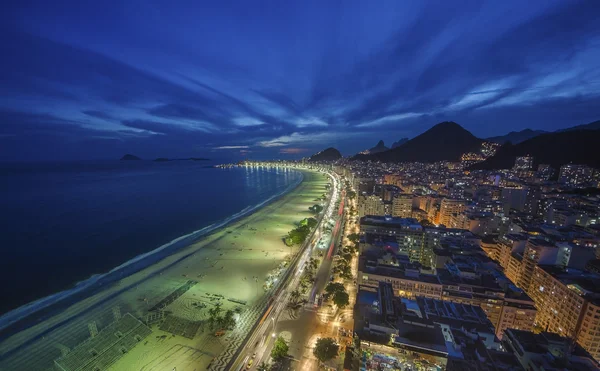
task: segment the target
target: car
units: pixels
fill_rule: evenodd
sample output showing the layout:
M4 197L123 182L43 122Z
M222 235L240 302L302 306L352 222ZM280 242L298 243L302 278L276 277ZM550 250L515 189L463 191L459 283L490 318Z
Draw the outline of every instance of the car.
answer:
M250 368L252 366L254 359L252 358L248 361L247 366L247 368Z

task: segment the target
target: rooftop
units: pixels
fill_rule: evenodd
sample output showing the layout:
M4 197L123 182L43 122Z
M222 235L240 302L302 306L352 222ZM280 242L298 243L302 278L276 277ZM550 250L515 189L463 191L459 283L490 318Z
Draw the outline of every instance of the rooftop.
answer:
M360 225L375 225L393 227L402 227L409 228L407 227L416 228L423 228L416 219L412 218L402 218L386 216L380 216L368 215L360 218Z

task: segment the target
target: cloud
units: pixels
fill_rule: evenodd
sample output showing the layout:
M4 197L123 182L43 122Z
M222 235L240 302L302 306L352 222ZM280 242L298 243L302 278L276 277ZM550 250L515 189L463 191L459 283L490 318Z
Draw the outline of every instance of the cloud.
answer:
M8 7L0 16L4 22L0 40L8 51L0 61L0 111L10 112L0 116L0 145L10 141L16 149L29 142L40 150L27 152L44 159L53 156L60 143L101 139L106 152L130 148L169 157L173 153L216 149L255 150L252 156L284 154L293 155L294 148L310 151L334 145L354 153L369 147L379 139L415 136L441 120L454 120L481 137L499 134L505 129L566 127L600 117L600 105L596 105L600 92L600 27L597 21L599 3L590 1L535 4L486 1L470 4L392 2L385 7L356 2L345 3L343 9L331 2L277 3L267 14L248 4L236 4L234 12L192 4L185 8L163 4L140 4L133 14L121 6L107 13L100 3L82 7L67 3L51 4L34 1L29 7ZM76 146L82 153L85 158L86 146ZM297 20L311 18L310 26Z
M126 120L121 123L125 126L136 129L147 131L152 133L170 135L187 135L192 134L195 132L206 132L209 130L202 124L198 126L181 125L169 123L152 121L142 120Z
M223 150L234 149L248 149L249 147L250 146L238 145L225 145L227 146L223 146L213 147L213 149Z
M297 154L304 153L308 151L308 149L304 148L283 148L281 149L280 149L279 153L284 154Z
M81 112L88 116L105 120L111 120L114 118L105 112L96 110L85 110Z
M356 125L355 126L360 128L365 127L370 127L379 126L400 121L407 119L419 117L424 114L421 113L408 112L410 113L404 113L391 115L383 117L367 122Z
M356 131L351 133L336 133L330 132L308 133L303 133L295 132L289 135L285 135L272 139L260 141L255 145L266 148L276 147L280 147L297 144L301 144L320 145L326 143L332 143L335 141L341 140L353 136L358 136L362 134Z
M238 126L244 127L255 126L261 126L266 124L263 121L256 119L252 117L239 117L234 119L233 118L234 123Z
M300 128L313 127L326 127L329 125L325 121L319 118L315 117L311 117L307 118L298 118L293 121L293 123L296 127Z

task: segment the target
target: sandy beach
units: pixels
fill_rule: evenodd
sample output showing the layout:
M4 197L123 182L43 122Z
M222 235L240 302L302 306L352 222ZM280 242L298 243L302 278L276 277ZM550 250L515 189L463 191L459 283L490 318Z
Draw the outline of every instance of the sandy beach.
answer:
M326 192L325 186L330 179L322 173L304 171L304 181L289 193L251 214L205 237L197 243L179 251L157 263L119 281L95 295L71 305L68 309L9 338L0 345L0 370L61 370L54 360L83 347L77 345L90 338L90 331L106 335L102 330L117 319L130 314L140 321L141 327L148 327L152 333L143 336L132 349L127 348L109 368L98 366L98 369L127 370L202 370L232 342L240 341L267 304L269 293L263 286L269 274L277 271L278 267L298 249L285 246L282 239L301 219L311 216L308 207L314 204L317 197ZM223 310L238 309L236 329L218 337L207 327L208 309L221 302Z

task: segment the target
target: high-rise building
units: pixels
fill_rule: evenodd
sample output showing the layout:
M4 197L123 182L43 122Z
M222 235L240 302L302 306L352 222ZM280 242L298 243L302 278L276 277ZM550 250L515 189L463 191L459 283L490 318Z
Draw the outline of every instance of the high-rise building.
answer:
M513 186L511 187L506 187L502 189L502 202L507 209L506 212L510 209L514 209L519 211L523 211L525 207L527 193L529 188L521 186Z
M513 170L522 171L529 171L533 169L533 157L531 156L519 156L521 157L516 157L515 163L513 169Z
M362 194L358 196L358 213L360 218L367 215L376 215L381 216L385 215L385 206L383 201L381 197L377 195L368 195Z
M423 247L424 230L417 220L410 218L399 218L376 216L368 216L360 218L360 234L365 237L362 239L368 243L373 243L379 241L392 240L398 244L399 252L408 255L410 261L420 261Z
M536 185L528 185L526 195L525 197L524 210L527 214L533 215L537 215L539 207L541 196L541 190L540 186Z
M454 257L450 256L446 268L437 268L435 275L422 272L417 269L411 264L400 263L395 266L372 260L365 256L361 256L359 260L359 271L357 281L359 288L375 288L384 282L390 285L396 296L412 299L419 297L423 297L441 300L448 302L476 305L482 309L495 328L496 336L501 338L504 330L508 328L516 328L526 330L532 330L537 311L531 298L521 291L513 286L506 288L501 287L492 273L473 271L465 266L462 261L459 266L453 262Z
M538 177L543 180L547 180L551 178L554 174L554 170L550 165L546 164L541 164L538 166L537 175Z
M406 218L410 218L412 213L412 209L413 197L411 194L398 194L393 197L392 202L392 216L395 217Z
M557 263L559 255L559 250L556 245L545 240L536 238L530 238L527 242L522 257L522 261L519 268L517 279L515 282L518 286L529 293L531 281L535 267L539 264L549 264L553 265Z
M598 370L600 365L586 352L580 346L574 345L570 339L548 332L544 332L537 334L527 331L513 329L509 329L502 340L505 349L516 357L523 370L533 371L552 370L564 370L591 371ZM504 370L507 368L497 368Z
M544 330L574 339L597 360L600 359L600 303L597 292L600 282L600 277L595 274L587 273L573 269L566 269L549 265L538 265L535 270L532 280L529 294L535 302L538 312L535 323Z
M558 181L561 183L573 186L578 186L583 185L587 183L591 183L593 179L594 170L591 168L585 165L567 164L569 165L563 165L560 169Z
M466 206L466 200L444 198L441 203L440 208L439 224L445 225L446 226L450 226L452 220L453 214L457 214L461 213L465 210Z

